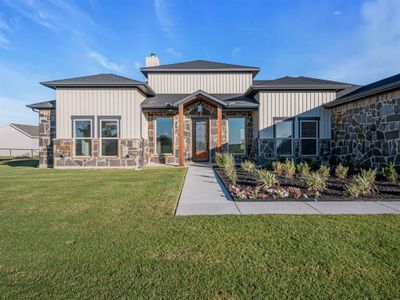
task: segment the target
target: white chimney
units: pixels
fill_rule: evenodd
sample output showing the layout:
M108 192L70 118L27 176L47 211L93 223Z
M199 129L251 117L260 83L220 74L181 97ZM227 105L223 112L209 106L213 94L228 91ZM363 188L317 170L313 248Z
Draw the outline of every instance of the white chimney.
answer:
M153 53L151 53L150 56L146 57L146 67L151 67L158 66L160 65L159 58Z

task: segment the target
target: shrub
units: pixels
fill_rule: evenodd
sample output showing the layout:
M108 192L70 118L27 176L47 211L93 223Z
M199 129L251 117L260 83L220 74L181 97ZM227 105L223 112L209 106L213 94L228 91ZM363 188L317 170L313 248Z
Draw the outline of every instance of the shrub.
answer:
M327 180L330 176L330 168L324 165L321 165L318 171L318 172L321 176Z
M307 175L304 178L306 184L309 190L316 192L320 192L324 190L326 187L326 178L321 175L320 173L315 171L316 172L311 172Z
M345 188L346 192L351 196L356 198L362 195L363 196L367 196L371 194L376 191L375 181L376 177L376 171L372 169L367 171L366 170L362 170L360 174L357 174L353 176L350 182Z
M263 188L266 189L267 189L279 183L278 182L276 175L274 173L264 170L257 170L256 173L256 177L259 182L261 182Z
M224 170L226 175L231 183L231 184L236 185L237 181L237 177L235 165L235 161L233 156L229 154L230 155L225 155L224 160Z
M226 155L218 153L217 153L215 158L216 162L216 165L220 168L224 168L225 163L226 159Z
M338 163L340 164L336 166L335 170L335 174L337 178L341 179L345 179L347 176L348 170L349 172L349 167L344 167L342 163Z
M395 183L397 180L398 175L394 166L393 162L391 162L388 167L386 167L382 168L382 173L385 178L390 182Z
M292 159L291 161L287 160L286 161L286 162L282 164L283 166L283 171L282 169L283 174L286 178L290 178L293 177L296 171L296 165L294 161Z
M272 164L274 172L278 175L282 175L283 171L283 163L279 161L276 161Z
M256 168L255 164L252 162L247 160L241 163L241 168L248 173L252 173L255 172Z
M265 164L265 169L268 170L272 171L273 169L273 164L269 161L268 160Z
M310 173L310 167L308 163L306 162L302 162L297 165L297 172L303 177L304 177Z

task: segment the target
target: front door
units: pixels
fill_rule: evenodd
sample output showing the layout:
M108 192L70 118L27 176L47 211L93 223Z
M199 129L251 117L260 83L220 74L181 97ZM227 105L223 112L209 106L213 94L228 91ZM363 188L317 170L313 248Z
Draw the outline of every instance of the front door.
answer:
M193 118L192 121L193 139L192 144L193 142L193 161L202 162L209 161L209 120L205 118Z

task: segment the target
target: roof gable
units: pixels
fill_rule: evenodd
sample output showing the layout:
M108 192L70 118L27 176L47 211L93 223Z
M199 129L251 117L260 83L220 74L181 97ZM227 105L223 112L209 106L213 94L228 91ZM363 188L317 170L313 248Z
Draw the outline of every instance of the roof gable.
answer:
M33 138L38 137L39 137L39 126L27 125L24 124L10 123L10 126L21 132L26 135Z
M53 88L62 87L138 87L141 91L147 95L154 95L154 92L146 83L121 76L109 73L110 74L99 74L95 75L78 77L65 79L42 82L40 83L47 87Z
M252 72L254 77L258 73L260 69L256 67L239 65L217 62L210 61L204 60L193 60L195 61L190 61L178 63L161 65L160 66L146 67L141 68L142 73L146 76L150 72L181 72L185 71L200 72L212 71L216 72L237 71L247 71Z

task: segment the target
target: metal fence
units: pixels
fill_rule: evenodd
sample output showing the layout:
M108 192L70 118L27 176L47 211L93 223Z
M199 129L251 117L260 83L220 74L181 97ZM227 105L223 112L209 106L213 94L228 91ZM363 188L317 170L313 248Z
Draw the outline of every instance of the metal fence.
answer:
M32 157L39 156L39 150L37 149L16 148L15 148L0 148L0 157Z

